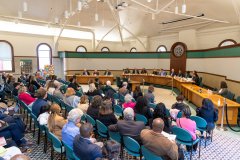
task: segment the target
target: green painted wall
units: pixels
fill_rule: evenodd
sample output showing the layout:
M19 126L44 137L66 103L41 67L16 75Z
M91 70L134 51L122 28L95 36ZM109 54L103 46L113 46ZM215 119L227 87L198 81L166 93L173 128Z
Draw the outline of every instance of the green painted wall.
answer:
M170 53L158 53L154 52L150 53L132 53L120 52L112 53L114 52L106 53L99 52L93 53L82 53L65 51L60 51L59 53L59 57L64 58L114 58L141 59L157 59L155 58L162 59L169 59L170 57ZM201 51L187 51L187 58L212 58L217 57L215 58L224 57L240 57L240 46L234 46L236 47L228 48L222 48L217 50Z

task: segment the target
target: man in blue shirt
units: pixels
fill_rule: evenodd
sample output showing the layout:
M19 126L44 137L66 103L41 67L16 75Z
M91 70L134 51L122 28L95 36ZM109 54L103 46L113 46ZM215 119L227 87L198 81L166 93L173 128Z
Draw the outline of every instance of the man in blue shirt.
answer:
M102 158L102 148L96 144L93 143L91 139L91 137L93 130L93 126L89 123L84 123L86 124L82 124L80 128L80 134L75 137L74 139L73 146L73 150L76 156L81 159L88 160L94 160L97 158Z
M76 135L80 134L79 128L80 124L81 117L83 116L83 112L80 109L76 108L74 109L73 109L69 112L68 117L68 123L65 124L62 130L62 141L70 147L72 148L73 146L73 141Z
M44 106L48 105L46 98L47 98L47 93L45 89L43 88L39 88L36 93L37 100L33 103L32 108L32 112L34 115L38 117L40 113L41 108Z

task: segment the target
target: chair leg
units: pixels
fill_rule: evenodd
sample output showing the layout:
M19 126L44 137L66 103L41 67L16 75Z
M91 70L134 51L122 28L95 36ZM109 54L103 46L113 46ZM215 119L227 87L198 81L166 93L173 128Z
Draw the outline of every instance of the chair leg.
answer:
M192 160L192 155L193 147L193 143L191 147L190 160Z
M53 160L53 145L51 141L51 160Z
M211 141L212 143L213 131L213 130L211 130Z
M39 146L40 142L40 134L41 130L40 129L40 125L38 128L38 142L37 142Z
M33 125L34 128L33 133L33 137L35 137L35 121Z
M48 144L47 137L47 132L45 130L45 134L44 145L44 153L48 152L47 151L47 142Z
M200 138L199 145L199 159L200 157L201 145L201 140Z
M206 131L205 143L205 147L206 149L207 137L207 131Z
M32 118L30 116L30 125L29 128L31 132L32 127L31 129L32 123ZM28 119L28 117L26 118ZM28 124L27 122L26 124ZM27 120L27 121L28 121L29 120Z

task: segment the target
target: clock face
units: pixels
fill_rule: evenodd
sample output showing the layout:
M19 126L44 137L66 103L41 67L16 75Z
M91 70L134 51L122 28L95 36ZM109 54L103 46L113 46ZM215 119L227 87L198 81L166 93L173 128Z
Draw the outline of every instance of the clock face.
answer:
M174 50L173 54L177 57L179 57L183 55L184 51L184 47L183 46L179 44L180 45L177 45L174 49Z

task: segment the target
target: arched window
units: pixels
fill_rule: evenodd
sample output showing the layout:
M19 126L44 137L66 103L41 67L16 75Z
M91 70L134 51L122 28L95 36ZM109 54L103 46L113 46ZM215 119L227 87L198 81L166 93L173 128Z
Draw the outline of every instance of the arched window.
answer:
M40 69L44 69L44 66L47 65L51 65L52 63L52 51L51 47L47 44L46 43L42 43L38 45L37 47L37 51L38 67L39 71Z
M101 52L110 52L110 49L107 47L103 47L101 50Z
M76 52L87 52L87 50L85 46L81 45L76 48Z
M0 40L0 71L14 71L13 51L13 49L12 45L8 42L4 40Z
M167 52L167 50L166 46L162 45L158 46L158 47L156 51L157 52Z
M137 49L134 47L133 46L130 50L130 52L137 52Z
M221 41L218 47L222 47L232 45L236 45L237 43L235 40L231 39L225 39L227 40L223 40L222 43Z

